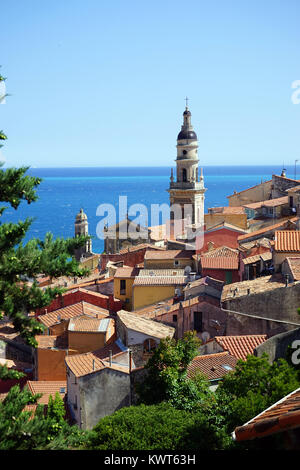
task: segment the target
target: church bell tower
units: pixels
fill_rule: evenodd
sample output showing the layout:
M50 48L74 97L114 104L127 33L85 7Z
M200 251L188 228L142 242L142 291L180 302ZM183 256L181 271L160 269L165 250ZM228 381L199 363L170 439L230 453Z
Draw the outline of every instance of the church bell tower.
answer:
M190 218L189 223L193 226L197 228L204 225L204 194L206 190L204 186L204 181L202 168L200 178L198 172L198 147L197 136L191 123L191 113L188 107L187 98L186 101L186 107L183 113L183 124L177 138L176 179L171 171L170 185L168 190L170 197L170 206L175 204L181 207L180 214L174 215L170 214L171 218L178 218L179 215L182 220L186 213L184 208L190 207Z

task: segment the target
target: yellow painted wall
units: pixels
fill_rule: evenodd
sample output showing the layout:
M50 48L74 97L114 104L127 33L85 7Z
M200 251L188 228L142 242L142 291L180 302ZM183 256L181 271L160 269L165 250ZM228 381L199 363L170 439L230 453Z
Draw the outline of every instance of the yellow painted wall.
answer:
M100 256L100 255L98 256L92 256L88 258L78 265L82 268L86 268L92 270L98 267Z
M183 269L187 266L189 266L193 267L193 259L185 258L187 259L177 259L178 263L176 266L174 263L174 259L168 260L164 259L160 260L159 259L153 260L144 260L144 265L145 269Z
M242 206L248 203L257 202L269 199L269 196L271 193L272 180L263 183L251 188L245 190L239 193L228 196L228 202L229 206Z
M123 301L124 303L124 309L130 311L132 310L132 288L134 280L134 278L116 278L115 276L114 281L114 297ZM121 288L120 290L121 283L121 279L124 279L126 282L126 292L125 294L121 294ZM128 303L125 303L126 299L130 299Z
M133 289L133 310L167 299L173 297L175 292L175 286L142 286L136 285Z
M225 222L232 225L236 226L242 229L247 229L247 214L228 214L217 213L213 214L205 214L204 217L205 224L207 229L216 225L221 224Z

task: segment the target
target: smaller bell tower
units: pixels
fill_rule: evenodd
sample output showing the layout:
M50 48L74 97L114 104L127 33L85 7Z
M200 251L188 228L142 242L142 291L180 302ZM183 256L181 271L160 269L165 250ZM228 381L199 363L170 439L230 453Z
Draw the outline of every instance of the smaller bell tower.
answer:
M82 235L87 236L88 234L88 223L87 216L84 212L82 208L81 208L79 213L76 215L75 224L75 238L78 236ZM75 251L75 256L77 261L80 261L81 258L89 255L92 254L92 243L91 239L90 239L86 241L85 245L79 248Z

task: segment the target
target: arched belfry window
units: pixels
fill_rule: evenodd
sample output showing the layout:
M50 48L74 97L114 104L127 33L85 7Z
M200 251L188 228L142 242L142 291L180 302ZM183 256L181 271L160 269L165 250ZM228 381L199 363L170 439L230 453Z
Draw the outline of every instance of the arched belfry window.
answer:
M185 168L183 168L182 171L182 181L185 182L187 181L187 172Z

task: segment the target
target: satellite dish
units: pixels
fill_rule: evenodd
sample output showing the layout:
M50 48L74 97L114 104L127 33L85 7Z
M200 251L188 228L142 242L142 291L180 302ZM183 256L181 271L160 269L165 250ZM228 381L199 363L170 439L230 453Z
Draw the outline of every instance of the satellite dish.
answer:
M201 338L203 342L204 343L205 343L210 339L210 335L209 333L205 331L205 333L204 331L201 335Z
M192 269L190 266L186 266L184 270L184 274L187 275L189 275Z
M177 296L181 296L181 290L178 288L176 288L175 291L175 295Z

